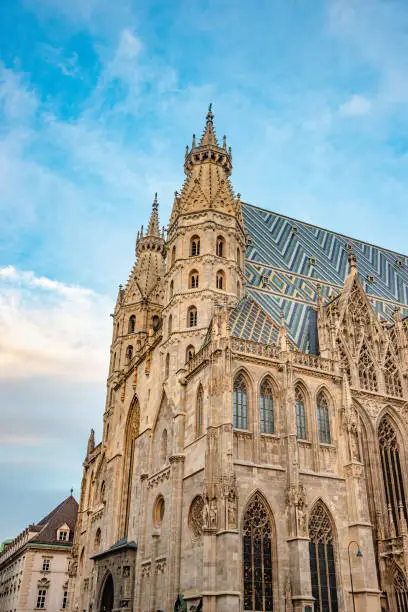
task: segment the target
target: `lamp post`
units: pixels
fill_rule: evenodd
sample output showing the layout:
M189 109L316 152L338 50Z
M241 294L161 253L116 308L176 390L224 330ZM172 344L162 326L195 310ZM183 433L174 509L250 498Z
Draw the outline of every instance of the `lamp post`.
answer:
M351 544L356 544L357 546L357 551L356 556L360 558L364 556L363 555L360 549L359 545L357 541L354 540L349 542L348 549L348 554L349 568L350 576L351 588L353 607L353 612L356 612L355 605L354 595L353 582L351 565L350 554L350 548Z

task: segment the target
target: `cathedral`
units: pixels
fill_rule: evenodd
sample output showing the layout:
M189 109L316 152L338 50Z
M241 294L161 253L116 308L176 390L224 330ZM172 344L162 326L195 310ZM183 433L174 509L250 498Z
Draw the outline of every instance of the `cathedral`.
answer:
M231 185L232 153L225 139L218 141L210 106L202 135L184 152L185 181L174 202L167 230L160 229L156 194L148 226L137 234L135 262L125 286L120 286L114 311L102 440L96 445L93 430L88 441L70 572L68 600L72 612L104 611L155 612L273 612L408 612L408 257L243 202Z

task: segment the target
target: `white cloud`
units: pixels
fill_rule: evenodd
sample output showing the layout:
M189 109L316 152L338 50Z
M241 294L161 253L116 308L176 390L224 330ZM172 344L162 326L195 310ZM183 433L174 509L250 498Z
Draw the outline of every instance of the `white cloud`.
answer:
M111 300L90 290L68 285L45 277L37 277L32 271L18 271L12 266L0 269L0 377L4 379L29 377L35 375L60 376L74 380L101 381L106 376L107 368L108 350L110 339L110 320L108 316L112 308Z
M372 103L369 99L364 96L357 94L353 94L349 100L340 106L339 110L340 114L347 116L361 116L366 115L370 113L372 109Z
M48 63L56 65L64 75L73 77L78 75L79 71L78 60L78 55L75 51L68 57L64 55L62 48L53 46L45 43L41 43L44 58Z

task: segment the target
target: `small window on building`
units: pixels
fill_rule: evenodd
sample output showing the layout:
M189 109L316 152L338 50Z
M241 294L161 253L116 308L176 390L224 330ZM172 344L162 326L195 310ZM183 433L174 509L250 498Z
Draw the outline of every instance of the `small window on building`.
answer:
M135 315L131 315L129 319L128 328L128 334L133 333L135 332L136 324L136 317Z
M94 551L95 553L99 551L101 539L101 532L100 528L98 528L95 535L94 544Z
M195 355L195 351L194 346L190 345L189 345L186 350L186 362L189 362Z
M165 363L165 378L168 378L169 374L170 364L170 354L168 353L166 354Z
M68 541L68 530L62 529L58 531L58 540L61 541Z
M172 267L175 263L176 255L176 248L177 247L173 246L171 256L171 265Z
M126 363L130 363L132 359L133 355L133 346L131 345L129 345L126 350Z
M218 236L217 241L216 249L216 253L218 257L225 257L225 240L222 236Z
M225 273L221 270L217 272L216 277L216 288L221 290L225 290L226 287L224 286L226 285L225 278Z
M170 282L169 297L172 298L174 294L174 282L173 280Z
M50 569L50 559L43 559L42 570L43 571L49 571Z
M189 279L189 288L194 289L198 288L199 286L199 275L197 270L193 270L190 272Z
M241 253L239 248L237 248L237 254L236 256L237 264L240 268L241 266Z
M159 526L163 521L165 510L165 504L163 496L159 496L156 501L154 506L153 515L153 521L156 526Z
M66 609L67 607L68 591L66 590L64 590L63 593L62 603L61 607L62 609Z
M172 332L172 316L170 313L168 321L168 334L169 336Z
M197 326L197 310L195 306L191 306L188 310L187 319L187 323L188 327L193 327Z
M160 317L157 315L153 315L152 320L152 322L153 330L156 331L159 329L160 325Z
M45 608L46 594L46 589L39 589L38 592L37 599L37 603L36 608L39 609L43 609Z
M199 236L196 235L191 238L190 247L190 256L196 256L200 255L200 240Z

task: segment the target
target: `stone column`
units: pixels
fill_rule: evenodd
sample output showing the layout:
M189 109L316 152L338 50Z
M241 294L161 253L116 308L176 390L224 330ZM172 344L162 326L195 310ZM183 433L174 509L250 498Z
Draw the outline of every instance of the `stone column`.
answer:
M167 571L168 572L167 609L172 610L178 594L180 586L180 567L181 545L182 518L183 506L183 481L185 456L181 454L170 456L171 472L171 490L169 539Z

